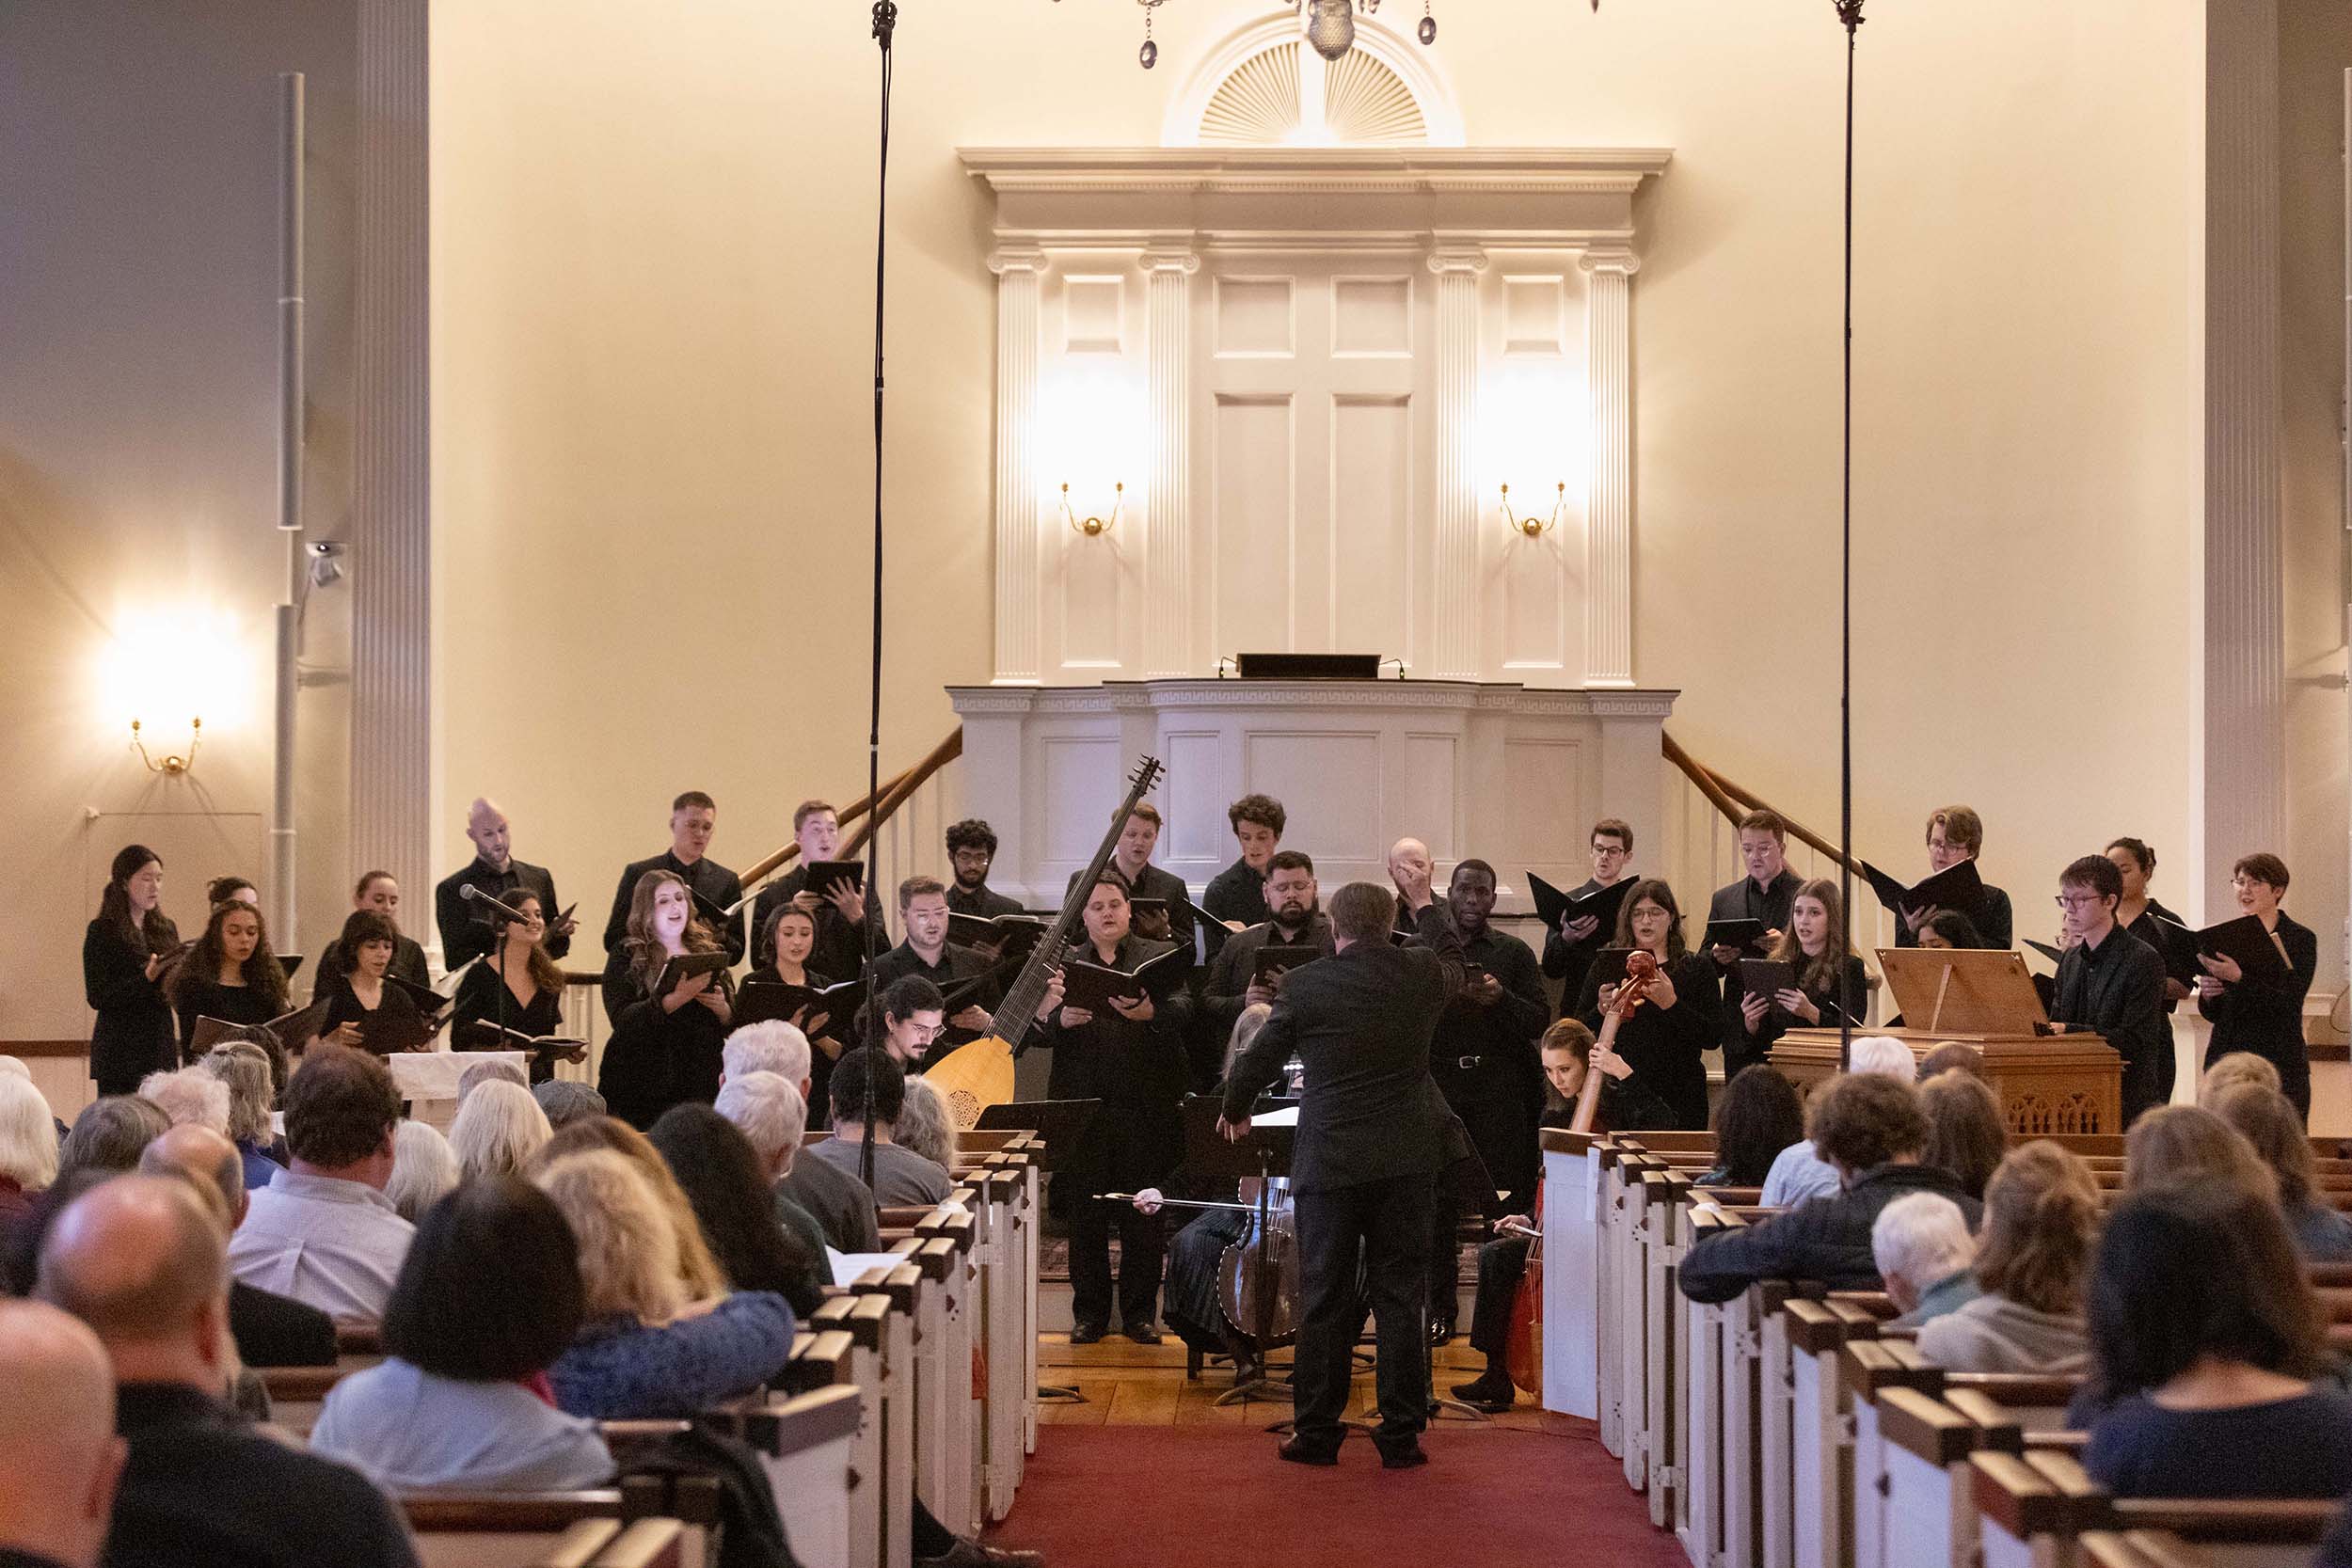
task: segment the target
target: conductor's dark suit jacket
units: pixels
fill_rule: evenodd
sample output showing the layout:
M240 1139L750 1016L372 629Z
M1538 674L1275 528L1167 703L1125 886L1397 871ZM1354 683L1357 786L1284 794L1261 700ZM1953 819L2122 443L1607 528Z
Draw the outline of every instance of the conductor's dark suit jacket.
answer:
M1451 1119L1430 1074L1430 1041L1439 1014L1464 983L1462 945L1442 902L1434 900L1417 918L1422 947L1401 948L1382 939L1354 942L1334 958L1299 968L1288 976L1268 1022L1227 1076L1223 1115L1240 1118L1293 1055L1304 1061L1306 1085L1291 1165L1295 1191L1328 1191L1407 1175L1434 1175L1449 1161L1446 1129Z

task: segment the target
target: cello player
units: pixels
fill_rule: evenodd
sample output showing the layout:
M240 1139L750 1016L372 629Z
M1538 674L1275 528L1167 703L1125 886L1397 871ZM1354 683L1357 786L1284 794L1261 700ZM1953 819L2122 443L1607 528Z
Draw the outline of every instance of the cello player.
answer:
M1568 1128L1587 1073L1597 1069L1604 1074L1594 1131L1637 1132L1672 1128L1676 1119L1670 1106L1632 1076L1630 1067L1613 1051L1597 1052L1593 1033L1577 1019L1565 1018L1552 1024L1541 1040L1541 1058L1549 1092L1540 1126ZM1497 1413L1512 1408L1517 1395L1506 1367L1507 1338L1514 1302L1528 1265L1532 1242L1522 1231L1535 1227L1529 1214L1513 1214L1499 1220L1497 1238L1481 1245L1470 1334L1470 1346L1486 1356L1486 1370L1473 1382L1452 1386L1454 1397L1482 1411ZM1535 1212L1542 1208L1539 1183Z

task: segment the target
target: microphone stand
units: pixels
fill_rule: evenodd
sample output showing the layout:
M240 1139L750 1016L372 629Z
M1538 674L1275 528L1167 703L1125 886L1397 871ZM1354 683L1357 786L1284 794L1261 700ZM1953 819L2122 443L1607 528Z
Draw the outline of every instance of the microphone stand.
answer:
M1846 930L1840 934L1847 953L1851 951L1852 870L1852 689L1851 662L1852 500L1852 357L1854 106L1856 40L1865 0L1834 0L1837 16L1848 36L1845 114L1843 232L1843 348L1840 591L1840 895ZM1839 1007L1839 1069L1846 1071L1850 1064L1852 1036L1851 1009Z
M872 35L880 50L880 92L874 352L874 499L871 609L872 621L868 744L869 799L878 808L882 798L879 761L883 639L883 582L884 319L886 270L886 201L893 67L892 48L898 17L897 0L873 0ZM872 1116L874 1064L868 1059L866 1133L861 1146L860 1170L870 1192L873 1187ZM878 895L881 822L878 809L867 836L866 890L868 900ZM855 934L864 965L866 1017L878 1020L877 978L870 958L866 958L866 936L863 927Z

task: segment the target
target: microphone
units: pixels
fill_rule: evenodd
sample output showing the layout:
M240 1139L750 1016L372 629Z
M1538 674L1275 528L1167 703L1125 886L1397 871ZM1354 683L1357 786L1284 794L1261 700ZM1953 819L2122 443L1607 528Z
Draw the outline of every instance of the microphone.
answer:
M527 919L518 911L493 895L483 891L473 883L465 883L460 885L460 897L468 901L484 903L516 922L527 923Z

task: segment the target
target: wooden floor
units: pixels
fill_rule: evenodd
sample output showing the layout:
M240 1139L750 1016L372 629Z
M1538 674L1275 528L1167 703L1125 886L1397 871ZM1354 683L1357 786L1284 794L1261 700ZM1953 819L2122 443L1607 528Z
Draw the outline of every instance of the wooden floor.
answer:
M1040 1383L1077 1388L1085 1402L1046 1402L1040 1414L1044 1422L1078 1425L1174 1425L1214 1423L1261 1427L1288 1418L1287 1402L1258 1402L1216 1408L1213 1402L1232 1385L1231 1365L1210 1363L1198 1381L1185 1381L1184 1345L1170 1333L1160 1347L1139 1345L1115 1335L1089 1346L1072 1346L1066 1334L1043 1334L1040 1339ZM1451 1384L1469 1382L1484 1369L1484 1357L1458 1338L1435 1354L1435 1382L1439 1397L1449 1395ZM1531 1397L1522 1393L1514 1411L1491 1418L1488 1424L1508 1430L1565 1431L1570 1422L1543 1413ZM1361 1415L1374 1404L1374 1373L1365 1370L1354 1380L1350 1416ZM1472 1423L1457 1411L1448 1411L1438 1424L1451 1430ZM1288 1352L1277 1353L1278 1366L1288 1362Z

